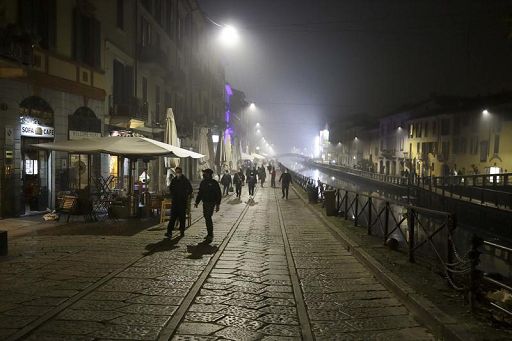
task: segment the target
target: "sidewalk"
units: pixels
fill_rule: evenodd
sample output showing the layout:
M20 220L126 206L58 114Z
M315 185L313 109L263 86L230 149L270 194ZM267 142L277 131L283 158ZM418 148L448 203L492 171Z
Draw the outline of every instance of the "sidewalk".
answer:
M289 200L280 200L280 189L258 188L254 203L246 204L246 186L242 202L228 197L214 217L215 237L211 246L201 242L206 232L199 208L193 211L194 222L183 239L163 240L164 226L156 225L132 235L111 235L61 234L16 238L10 246L11 256L0 260L0 339L14 340L26 337L30 340L87 340L110 339L145 340L214 340L221 339L240 340L385 339L430 340L434 337L418 323L394 295L383 287L365 267L349 253L321 220L291 191Z

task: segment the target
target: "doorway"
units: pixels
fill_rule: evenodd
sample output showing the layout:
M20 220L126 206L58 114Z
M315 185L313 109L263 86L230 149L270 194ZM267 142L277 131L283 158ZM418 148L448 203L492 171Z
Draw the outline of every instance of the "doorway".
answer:
M32 212L38 212L46 210L49 206L50 171L49 167L50 163L50 154L46 151L38 150L31 145L34 144L48 142L48 139L42 139L30 137L21 137L21 153L22 157L21 161L23 194L22 199L22 211L24 210L25 214Z

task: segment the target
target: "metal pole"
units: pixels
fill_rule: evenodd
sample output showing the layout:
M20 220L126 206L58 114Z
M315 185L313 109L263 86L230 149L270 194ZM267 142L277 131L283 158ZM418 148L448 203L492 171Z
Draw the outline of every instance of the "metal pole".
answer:
M372 197L369 197L368 200L368 235L371 235L372 233Z
M354 225L357 226L358 226L358 209L359 197L358 193L356 193L355 198L355 208Z
M384 244L386 244L389 231L389 208L390 210L389 202L386 202L385 205L385 213L384 232Z
M412 208L408 208L407 216L408 220L408 227L409 249L408 251L409 255L409 261L412 263L416 262L415 261L414 254L415 238L414 240L415 234L415 219L414 212Z

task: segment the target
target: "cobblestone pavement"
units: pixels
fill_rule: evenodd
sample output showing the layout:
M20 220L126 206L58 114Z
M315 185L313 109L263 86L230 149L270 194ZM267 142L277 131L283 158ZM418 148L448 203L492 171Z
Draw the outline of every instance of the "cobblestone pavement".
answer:
M205 234L204 221L198 220L199 210L193 211L197 221L188 229L184 238L170 241L162 238L164 226L156 226L132 236L73 235L69 236L45 236L17 239L10 249L12 256L0 263L0 339L57 340L220 340L224 339L237 340L365 339L430 340L433 336L417 323L395 297L377 282L374 278L358 261L342 248L341 244L293 192L288 201L277 199L278 189L263 188L257 191L254 202L248 204L229 197L214 218L215 240L210 246L201 242Z

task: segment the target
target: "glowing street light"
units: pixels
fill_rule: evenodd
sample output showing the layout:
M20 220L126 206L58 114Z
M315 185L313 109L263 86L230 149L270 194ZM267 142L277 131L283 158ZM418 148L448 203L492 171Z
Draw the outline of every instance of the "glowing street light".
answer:
M239 35L237 29L230 25L224 25L222 28L219 38L223 45L229 47L233 46L237 44L239 40Z
M488 110L486 109L485 108L482 112L483 115L486 116L490 114Z
M256 107L254 102L251 102L249 106L249 108L250 110L254 110Z

